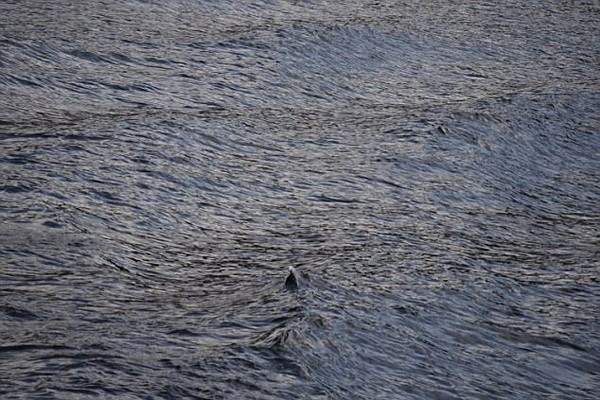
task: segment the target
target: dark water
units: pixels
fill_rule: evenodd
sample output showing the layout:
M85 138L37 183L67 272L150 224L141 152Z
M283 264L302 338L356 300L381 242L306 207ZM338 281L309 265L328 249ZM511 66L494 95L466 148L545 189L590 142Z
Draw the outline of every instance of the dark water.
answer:
M87 397L242 399L594 399L600 394L600 7L599 1L449 1L311 2L281 1L1 1L0 5L0 397L78 399ZM283 283L291 265L303 276L297 291L285 290Z

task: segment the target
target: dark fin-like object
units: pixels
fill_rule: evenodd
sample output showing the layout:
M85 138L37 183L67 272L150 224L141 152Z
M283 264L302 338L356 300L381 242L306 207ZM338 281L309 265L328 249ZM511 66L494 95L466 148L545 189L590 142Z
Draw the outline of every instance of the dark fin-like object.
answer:
M285 281L285 287L288 289L296 289L298 286L298 282L295 271L291 266L289 270L289 274L287 277Z

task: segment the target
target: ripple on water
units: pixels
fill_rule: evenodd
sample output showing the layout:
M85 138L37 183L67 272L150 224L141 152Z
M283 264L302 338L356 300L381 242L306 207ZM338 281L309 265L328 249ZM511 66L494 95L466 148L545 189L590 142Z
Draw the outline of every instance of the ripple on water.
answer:
M252 3L175 0L130 1L87 4L65 1L0 3L0 176L0 359L0 395L9 398L63 398L106 397L311 399L536 398L595 398L600 361L598 259L600 186L598 60L598 7L588 2L500 3L473 2L462 6L435 1L356 3L261 1ZM299 272L299 289L287 291L283 283L291 266Z

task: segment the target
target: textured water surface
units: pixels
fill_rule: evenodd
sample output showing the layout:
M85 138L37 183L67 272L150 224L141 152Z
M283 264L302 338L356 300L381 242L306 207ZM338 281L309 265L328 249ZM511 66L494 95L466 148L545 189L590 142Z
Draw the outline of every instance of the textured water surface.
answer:
M600 389L600 6L599 1L381 1L377 2L279 1L27 1L0 2L0 396L7 399L43 398L358 399L596 399ZM296 291L283 287L289 266L295 268L301 281Z

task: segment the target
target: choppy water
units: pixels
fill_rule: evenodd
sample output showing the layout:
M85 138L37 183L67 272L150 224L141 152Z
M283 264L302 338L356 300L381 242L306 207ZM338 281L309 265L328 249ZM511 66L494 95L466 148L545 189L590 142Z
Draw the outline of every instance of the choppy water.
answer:
M596 399L600 390L600 7L599 1L465 1L296 2L292 1L27 1L0 2L0 395L4 398L85 398L89 397L243 399ZM291 265L304 277L298 291L286 290L282 284Z

